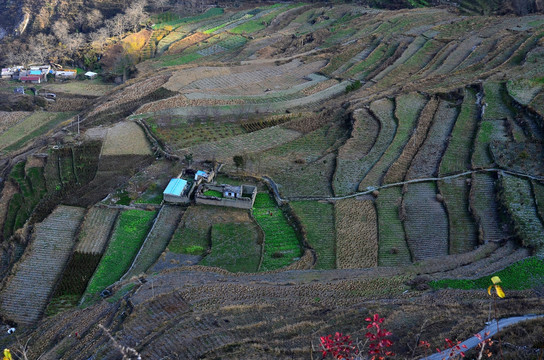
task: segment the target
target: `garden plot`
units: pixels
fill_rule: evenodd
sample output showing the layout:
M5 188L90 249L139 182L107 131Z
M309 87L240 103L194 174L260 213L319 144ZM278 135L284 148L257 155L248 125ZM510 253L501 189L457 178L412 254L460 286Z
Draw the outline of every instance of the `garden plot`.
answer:
M380 159L365 177L359 186L359 191L363 191L369 186L377 186L382 184L385 174L393 163L401 154L408 141L410 136L413 132L418 118L427 101L425 97L416 93L410 93L396 98L395 109L395 118L398 123L398 127L392 142Z
M151 150L143 131L136 123L129 121L124 121L119 123L108 129L107 135L102 148L101 156L130 155L152 155Z
M336 260L337 268L341 269L350 268L366 268L378 266L378 225L376 212L373 202L369 200L346 199L335 203L336 246Z
M252 220L246 210L233 208L203 205L191 206L186 210L167 247L168 251L178 254L199 255L205 255L210 246L210 233L212 225L216 224L235 223L251 223Z
M184 52L187 49L197 44L202 43L212 36L211 35L202 33L201 32L197 32L172 43L169 47L166 53L166 57L159 58L159 64L163 66L171 65L166 61L170 60L171 61L175 59L175 58L179 58L179 54Z
M262 260L259 271L269 271L282 268L292 263L300 258L303 253L300 243L294 228L290 225L282 210L276 204L270 194L266 193L258 193L255 202L253 210L253 215L255 219L264 232L264 251Z
M454 104L441 100L434 117L434 119L426 138L421 147L413 159L407 174L407 179L414 179L419 178L432 177L437 175L440 162L446 148L448 139L457 119L458 111Z
M474 173L472 177L470 195L470 209L477 221L479 229L479 240L485 243L491 241L500 241L510 237L508 229L501 221L499 217L499 208L497 202L497 197L495 185L495 178L490 173Z
M358 79L364 79L378 67L383 63L384 59L390 58L395 52L399 45L399 43L394 41L389 42L383 42L378 45L365 59L358 63L356 63L352 66L344 73L344 77L355 77Z
M448 227L448 217L446 212L442 203L437 200L436 184L433 182L424 182L426 183L409 184L403 198L402 209L405 213L404 226L406 232L407 240L414 261L418 261L445 256L449 254Z
M257 272L261 258L262 248L262 239L257 225L253 223L229 223L225 224L216 224L212 225L211 234L211 252L204 257L199 265L218 267L233 272Z
M441 162L439 171L440 175L447 175L465 171L471 168L471 150L476 134L478 119L478 115L479 108L477 102L476 92L470 88L466 88L462 106L444 155Z
M184 153L190 153L194 154L195 159L214 159L224 162L231 163L233 156L243 154L249 154L264 151L289 142L301 136L299 132L283 128L279 126L275 126L247 134L240 135L210 143L190 147L181 151Z
M58 206L48 218L41 223L36 225L33 235L32 243L28 248L23 258L17 267L14 275L5 286L1 300L1 308L5 314L9 314L9 318L20 324L32 324L39 320L50 296L54 286L63 269L75 243L75 233L85 213L85 209L66 206Z
M159 41L157 44L157 49L156 51L157 55L161 55L166 51L167 51L172 44L184 38L188 35L188 33L185 29L181 28L179 28L173 31L172 31L165 36L161 39Z
M349 68L355 64L361 62L367 58L372 52L375 48L375 46L369 45L350 59L346 61L342 53L332 58L323 71L327 70L326 74L330 74L333 76L338 76L344 72Z
M521 238L523 245L535 249L539 255L543 255L544 237L544 226L538 214L531 186L530 181L506 174L502 174L499 178L500 186L500 199L510 217L517 235Z
M110 92L116 85L102 82L102 80L98 79L93 80L75 81L70 81L62 83L47 83L45 87L47 92L51 92L55 93L60 92L68 94L82 95L89 96L103 96Z
M472 251L478 243L478 230L474 220L469 211L469 186L467 183L467 178L461 177L462 178L449 179L438 183L440 193L443 195L444 201L448 216L449 226L449 254L457 254Z
M403 181L405 177L412 160L423 143L436 112L440 101L436 98L432 98L424 107L419 117L415 131L411 136L398 159L391 165L384 178L384 183L394 183Z
M0 135L0 151L2 150L7 151L15 149L38 136L44 134L69 118L74 113L52 112L38 111L18 122L2 133Z
M332 269L336 268L336 238L334 220L334 208L332 204L313 201L297 201L290 204L301 223L306 234L306 238L309 244L315 251L317 256L317 260L314 269Z
M458 71L463 70L480 63L481 61L494 51L497 44L497 39L491 38L484 38L480 45L473 49L469 56L461 63L457 67L455 70Z
M337 166L333 181L333 186L336 195L346 194L356 192L361 181L380 158L391 143L395 134L396 128L396 123L393 117L393 103L387 99L382 99L372 103L370 109L374 115L361 111L356 115L356 121L361 121L362 123L352 131L352 137L353 141L348 140L344 146L340 148L337 160ZM374 136L376 127L379 129L379 133ZM372 118L376 115L376 119Z
M401 187L391 187L393 188L382 189L376 201L376 205L378 216L379 244L378 245L378 266L399 266L411 264L411 255L406 241L404 228L400 218L400 208L402 200L402 191Z
M118 210L114 209L104 208L94 206L88 211L79 234L79 240L77 245L75 251L84 254L102 254L104 250L109 237L118 214Z
M93 298L101 291L120 279L122 275L126 272L141 246L147 234L156 215L156 211L130 210L125 210L118 217L108 246L94 274L89 283L85 292L84 299L88 300Z
M451 41L446 44L426 66L421 70L420 75L422 77L426 77L433 73L436 69L440 67L452 53L456 50L459 45L458 41Z
M155 221L143 244L135 258L130 268L123 277L128 279L133 276L137 276L147 271L159 257L166 247L180 221L183 211L182 207L176 206L164 205L159 212Z
M472 168L480 168L493 166L494 162L491 156L490 146L491 142L507 142L508 140L506 120L482 120L480 124L474 145L474 151L472 157Z

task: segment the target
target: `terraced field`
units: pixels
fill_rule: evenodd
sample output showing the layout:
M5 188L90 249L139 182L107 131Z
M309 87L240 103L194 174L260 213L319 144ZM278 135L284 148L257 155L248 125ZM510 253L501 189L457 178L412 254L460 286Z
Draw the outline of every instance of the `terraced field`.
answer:
M102 254L104 250L116 219L118 215L118 210L114 209L96 207L92 207L87 213L79 234L79 241L74 251L86 254Z
M373 202L369 200L348 199L335 203L336 249L336 267L342 269L351 268L373 267L378 265L378 225L376 211Z
M331 204L312 201L301 201L290 203L296 214L300 219L305 231L307 240L309 244L315 251L317 255L317 260L314 268L319 269L332 269L336 268L336 237L334 221L334 208Z
M9 313L11 318L22 324L32 324L39 320L47 304L49 298L75 243L75 235L78 227L85 213L85 209L75 207L59 206L46 220L36 226L31 244L26 251L23 259L16 268L2 295L1 304L2 311Z
M405 216L403 221L408 244L414 261L417 261L445 256L449 254L449 237L448 216L442 203L437 200L437 193L436 184L432 182L424 182L426 183L409 184L404 195L402 205ZM429 223L429 219L434 220Z

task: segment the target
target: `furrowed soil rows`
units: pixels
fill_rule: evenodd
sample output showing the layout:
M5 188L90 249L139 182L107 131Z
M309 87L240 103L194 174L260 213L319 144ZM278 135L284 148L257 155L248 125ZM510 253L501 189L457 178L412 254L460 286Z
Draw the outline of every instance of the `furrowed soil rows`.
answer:
M26 118L33 114L32 112L20 111L9 112L5 111L0 111L0 134Z
M507 126L505 120L484 120L480 122L476 138L475 137L474 151L472 155L472 167L475 168L490 167L494 165L494 162L491 156L490 143L494 141L500 142L504 142L508 141Z
M412 179L428 177L437 175L439 165L445 149L447 145L447 141L457 118L458 113L457 108L447 101L440 101L435 117L424 142L414 158L407 173L407 179Z
M462 177L438 182L439 189L444 199L444 204L448 213L449 229L449 254L455 254L472 251L478 242L478 230L475 222L469 211L469 187L467 183L467 178Z
M407 184L407 190L404 196L401 211L405 211L404 227L406 232L408 244L415 262L427 259L436 258L448 255L449 250L448 231L448 218L442 203L437 200L436 184L432 182ZM429 219L433 219L432 223Z
M398 127L393 140L388 148L380 159L365 177L359 186L359 191L363 191L369 186L377 186L382 184L385 174L393 163L401 154L409 139L410 135L414 130L416 122L421 112L425 105L426 101L425 97L416 93L411 93L406 95L401 96L396 99L395 108L395 117L398 123Z
M122 277L127 279L141 274L147 271L159 257L165 249L181 219L184 210L178 206L164 205L161 209L153 226L148 234L131 267L127 273Z
M409 140L398 159L396 161L389 169L384 178L384 183L393 183L400 182L404 180L410 164L418 150L423 143L438 107L439 102L437 98L432 98L423 109L418 120L416 130L412 134Z
M531 187L530 181L506 174L501 174L499 178L500 189L499 196L503 207L505 208L514 224L515 233L521 238L524 246L533 248L537 250L537 254L543 255L544 237L544 226L538 214Z
M76 247L75 251L85 254L102 254L104 250L118 213L117 209L102 208L94 206L90 209L87 214L83 223L79 236L79 241Z
M411 262L411 255L406 241L404 228L400 218L400 208L402 200L402 196L401 187L391 187L393 188L382 189L376 201L378 216L379 242L378 266L396 266L409 265Z
M418 36L410 43L406 49L402 54L392 65L388 67L373 78L373 81L379 81L389 74L392 71L402 64L403 64L424 46L427 41L426 37Z
M484 173L474 173L472 176L470 196L470 203L471 211L476 219L479 227L479 238L480 242L496 241L500 241L510 236L506 227L501 222L499 218L499 208L496 200L497 198L495 183L495 179L492 174Z
M14 276L10 279L3 292L1 300L1 308L13 320L22 324L31 324L40 319L55 284L63 269L73 247L77 229L85 213L85 209L74 207L58 206L48 218L41 223L36 225L33 235L33 241L26 251L22 261L16 267Z
M102 150L101 156L116 155L124 155L128 154L135 155L152 155L151 150L143 131L136 123L129 121L123 121L125 122L120 122L108 129L107 135Z
M509 95L517 102L523 105L529 105L536 96L542 91L543 85L540 83L527 79L517 79L515 80L509 80L506 84L506 89Z
M290 204L303 225L307 240L310 245L316 252L317 256L317 260L314 269L334 269L336 266L336 238L334 220L334 208L332 204L312 201L297 201Z
M397 124L393 117L393 103L387 99L382 99L372 103L370 107L372 114L364 110L354 113L356 121L352 134L353 141L348 140L344 146L340 148L337 160L337 167L335 172L333 185L336 195L343 195L356 192L361 181L380 158L391 143L395 134ZM372 143L377 121L379 132L376 137L374 143ZM358 127L357 122L362 122Z
M456 48L445 60L442 64L433 74L447 74L451 73L455 69L466 59L471 55L475 48L477 48L481 43L483 39L478 36L472 36L467 39L462 41Z
M374 267L378 265L378 227L376 211L372 200L365 200L347 199L335 202L336 238L336 252L337 256L336 260L337 268L341 269L350 268L363 268Z
M466 88L462 107L452 132L447 148L440 165L440 175L447 175L465 171L471 168L471 150L477 127L478 113L477 99L475 91L469 88Z

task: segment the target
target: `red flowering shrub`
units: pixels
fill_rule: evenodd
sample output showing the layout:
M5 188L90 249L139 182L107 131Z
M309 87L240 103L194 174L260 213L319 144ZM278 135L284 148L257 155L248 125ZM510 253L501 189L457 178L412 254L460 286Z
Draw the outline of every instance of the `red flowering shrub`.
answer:
M349 360L358 354L358 350L352 343L351 339L349 335L343 335L342 333L336 332L334 336L330 335L320 338L321 346L323 350L322 353L324 359L328 354L332 355L334 359L340 359Z
M369 354L372 360L381 360L385 359L385 356L393 356L396 354L386 349L393 345L393 342L386 338L393 334L381 326L385 318L380 318L378 314L374 314L372 318L368 318L364 319L369 323L366 328L374 331L375 332L369 331L364 335L370 340L369 350Z

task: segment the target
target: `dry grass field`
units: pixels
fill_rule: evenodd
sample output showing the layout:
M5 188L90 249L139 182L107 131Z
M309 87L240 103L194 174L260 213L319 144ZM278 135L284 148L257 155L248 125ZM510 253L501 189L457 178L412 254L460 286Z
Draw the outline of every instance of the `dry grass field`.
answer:
M336 260L337 268L341 269L352 268L363 268L378 266L378 227L376 211L373 202L369 200L363 200L349 199L340 201L335 203L336 249Z
M102 148L101 156L130 155L151 155L151 149L143 131L136 123L129 121L123 121L125 122L120 122L108 129L107 135Z

